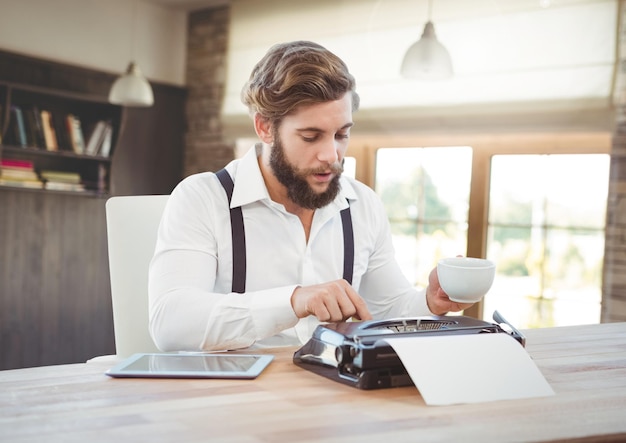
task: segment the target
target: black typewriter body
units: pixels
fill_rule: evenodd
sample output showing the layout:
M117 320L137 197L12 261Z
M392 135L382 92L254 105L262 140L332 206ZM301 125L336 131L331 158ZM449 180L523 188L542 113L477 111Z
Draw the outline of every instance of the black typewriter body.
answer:
M496 323L491 323L464 316L435 316L366 321L362 322L344 322L319 325L308 342L295 352L292 360L296 365L333 380L361 389L378 389L414 385L395 350L383 340L390 337L419 337L437 335L504 333L517 340L524 347L526 338L496 311L493 316Z

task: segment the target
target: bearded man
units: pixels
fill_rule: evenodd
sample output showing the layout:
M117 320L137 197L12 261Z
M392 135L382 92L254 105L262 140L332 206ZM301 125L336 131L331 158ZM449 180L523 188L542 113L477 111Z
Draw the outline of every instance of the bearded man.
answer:
M452 302L439 285L435 268L431 272L427 289L417 290L407 281L396 262L388 220L379 197L368 186L342 175L342 166L359 101L354 79L342 59L314 42L298 41L274 45L255 67L242 91L242 101L248 107L259 142L242 158L233 161L218 173L206 172L187 177L173 190L163 215L149 275L150 331L155 344L163 351L203 351L247 348L253 346L304 345L319 322L338 322L352 318L362 320L435 315L466 309L469 305Z

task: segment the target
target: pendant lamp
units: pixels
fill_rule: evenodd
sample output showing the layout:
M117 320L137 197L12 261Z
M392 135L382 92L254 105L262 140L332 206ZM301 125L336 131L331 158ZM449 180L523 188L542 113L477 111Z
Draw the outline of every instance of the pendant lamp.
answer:
M118 78L114 83L109 93L109 102L115 104L126 106L143 106L147 107L153 105L154 100L152 88L149 83L142 74L140 69L135 62L131 61L125 73Z
M143 76L139 67L133 60L128 65L126 72L119 77L114 83L111 88L108 99L110 103L124 106L141 107L145 107L152 106L154 102L153 91L147 79ZM134 56L136 9L137 2L133 1L133 10L132 51Z
M442 80L452 77L453 73L452 61L449 53L445 47L438 41L436 36L434 26L431 20L432 0L429 0L428 19L421 37L419 40L410 46L404 57L401 68L401 74L403 77L424 80Z

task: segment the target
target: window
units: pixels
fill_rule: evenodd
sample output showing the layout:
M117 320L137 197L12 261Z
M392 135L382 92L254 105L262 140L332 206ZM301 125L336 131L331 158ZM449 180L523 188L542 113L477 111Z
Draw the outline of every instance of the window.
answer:
M519 328L545 327L599 322L602 293L602 279L611 140L610 134L595 135L573 134L540 136L534 134L496 137L400 137L398 147L380 148L371 145L371 139L351 147L356 163L356 177L377 190L388 213L398 262L409 281L420 287L426 286L428 274L440 257L462 255L490 258L496 262L497 273L494 285L483 301L470 309L466 314L490 321L494 310L499 310L506 319ZM433 144L442 145L441 141L461 139L460 147L416 147L422 138ZM386 141L382 137L375 142L383 147Z
M604 245L604 230L608 188L609 156L604 154L572 155L497 155L492 158L487 241L487 257L497 263L497 275L494 285L485 299L485 313L490 314L497 308L511 323L523 328L595 323L600 322L601 285Z
M446 256L464 255L467 248L468 211L472 161L472 150L468 147L444 147L442 148L382 148L377 151L375 189L382 199L390 220L394 245L399 263L408 279L417 286L426 287L428 280L428 275L439 258Z

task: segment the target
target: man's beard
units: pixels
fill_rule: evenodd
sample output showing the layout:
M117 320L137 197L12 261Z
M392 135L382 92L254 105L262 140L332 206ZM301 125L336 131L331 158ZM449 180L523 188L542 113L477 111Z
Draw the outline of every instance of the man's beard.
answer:
M343 171L342 165L338 163L333 164L327 167L312 169L299 170L289 162L286 158L283 145L278 135L278 131L274 132L274 144L271 149L270 160L270 165L274 174L280 183L286 187L289 199L299 206L308 209L315 209L323 207L327 205L334 200L340 189L340 176ZM330 181L326 190L320 193L315 192L307 182L306 177L311 174L327 172L328 167L336 175Z

